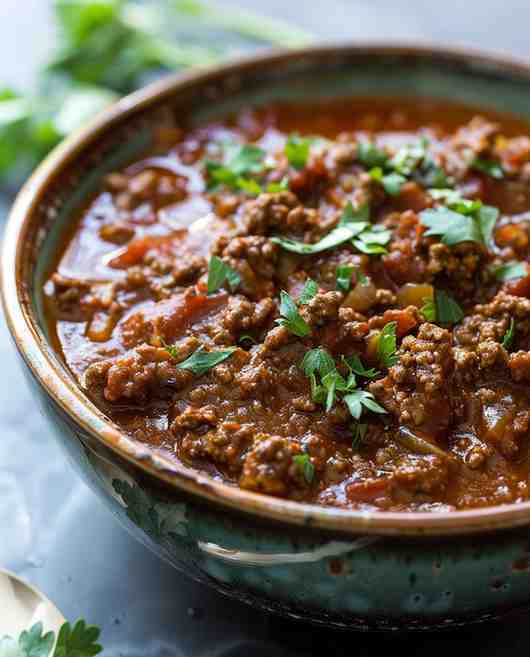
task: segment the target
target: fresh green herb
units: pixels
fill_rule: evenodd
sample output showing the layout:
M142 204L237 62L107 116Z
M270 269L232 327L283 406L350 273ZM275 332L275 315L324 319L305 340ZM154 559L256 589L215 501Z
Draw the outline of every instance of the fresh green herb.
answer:
M313 464L308 454L304 453L305 454L300 454L293 457L293 461L298 467L302 473L307 483L311 484L314 478L315 473L315 469Z
M361 164L370 169L377 167L384 167L388 160L388 155L374 144L368 141L358 142L357 149L357 159Z
M303 288L298 301L300 305L307 305L313 298L317 294L318 290L318 285L315 281L311 279L307 279L304 284Z
M239 337L238 342L241 343L245 342L249 342L252 344L258 344L257 340L252 336L248 334L244 334Z
M505 333L502 340L502 345L507 351L511 348L513 344L514 336L515 322L513 316L510 320L510 324L509 327Z
M431 322L436 322L437 315L436 314L436 306L434 298L427 297L423 299L424 305L420 309L420 313L426 321Z
M464 312L455 300L445 291L436 289L435 292L436 320L441 324L455 324L461 321L464 316Z
M386 229L382 226L369 224L353 241L353 245L361 252L371 255L387 254L387 250L385 247L389 242L391 238L391 231Z
M359 420L363 411L363 407L373 412L380 414L388 412L376 402L372 394L364 390L355 390L355 391L343 397L343 399L347 406L353 418Z
M162 345L171 358L178 360L180 355L180 353L175 345L171 345L165 342L164 338L160 338Z
M272 182L268 183L266 190L269 193L278 193L289 190L289 181L287 177L285 177L279 182Z
M15 184L52 148L74 128L83 125L98 112L122 95L130 92L158 76L193 66L212 65L222 58L232 56L246 46L264 43L286 46L301 45L309 41L309 36L299 29L240 8L232 9L224 3L220 6L201 0L177 0L140 3L130 0L55 0L58 46L50 63L38 74L39 86L24 99L12 91L0 92L0 179Z
M473 200L462 197L459 191L452 189L430 189L429 192L433 199L444 201L446 206L458 213L466 215L474 213L482 206L482 202L479 200Z
M520 262L510 262L495 268L493 272L497 280L504 282L509 280L526 277L528 272L526 263Z
M189 370L198 376L201 376L211 369L231 356L237 349L236 347L231 347L227 349L208 352L203 349L203 346L198 349L185 360L177 364L176 368Z
M237 177L235 181L234 188L240 190L244 192L250 196L259 196L263 190L260 184L254 179L241 177Z
M357 282L361 284L362 285L367 285L369 281L367 276L359 269L356 269L356 276Z
M299 170L305 168L310 152L310 147L312 142L312 138L303 138L297 135L290 135L285 146L285 153L290 165Z
M276 320L279 325L287 328L290 332L299 337L307 337L311 332L311 328L299 313L296 304L290 295L286 292L282 290L280 293L280 312L281 318Z
M208 295L212 294L220 289L226 281L232 292L236 290L241 281L240 275L226 263L217 256L212 256L209 262L207 289Z
M403 185L407 180L404 176L396 172L393 172L385 175L381 167L374 167L369 172L369 174L373 180L380 183L388 194L392 196L398 196Z
M53 657L93 657L101 652L102 648L97 642L101 631L96 626L89 626L82 620L78 620L73 627L68 623L64 623L60 628L55 649L53 649L55 642L55 632L49 632L43 635L43 626L41 622L36 623L28 630L24 630L16 640L8 636L0 637L0 657Z
M367 378L373 378L377 376L379 372L373 368L365 368L357 354L354 354L348 357L343 357L343 360L350 370L362 377Z
M398 173L391 173L384 176L381 181L382 185L384 189L389 195L394 196L399 196L402 187L407 181L406 177Z
M369 212L366 205L361 206L355 211L349 201L342 213L339 225L318 242L311 244L277 236L271 238L271 241L279 245L286 250L300 254L315 254L335 247L350 240L363 231L368 225L368 219L365 218Z
M336 289L343 292L347 292L350 290L352 281L352 275L355 270L355 265L339 265L336 270Z
M397 348L397 338L396 336L397 322L393 321L385 325L381 331L378 339L377 350L378 359L382 366L383 367L388 368L394 366L397 362L397 358L396 354Z
M355 450L359 449L362 444L363 443L367 433L368 427L367 423L357 423L353 425L352 438L352 448Z
M72 626L68 623L63 624L60 629L57 641L57 645L54 653L54 657L93 657L101 652L101 647L96 643L100 633L99 629L93 626L87 626L83 620L79 620Z
M498 210L490 206L481 206L473 210L473 214L465 214L443 207L425 210L419 213L422 223L429 229L425 232L425 236L435 235L440 236L443 243L450 246L467 241L477 242L489 247L492 242L493 229L498 216Z
M425 188L447 188L451 182L444 171L434 160L427 152L418 171L414 172L412 178Z
M410 176L419 165L425 157L427 153L428 141L426 138L421 138L417 143L407 145L399 149L389 162L388 166L398 173L406 177Z
M332 357L327 350L321 347L309 350L305 355L300 366L306 377L308 377L316 373L323 377L335 369L335 363Z
M488 160L483 158L475 158L471 164L471 168L486 174L491 177L495 179L500 179L504 178L504 171L501 165L497 162L492 160Z
M204 163L208 177L208 189L215 189L221 185L225 185L233 189L240 189L254 196L262 192L258 183L247 176L262 172L265 150L251 144L243 144L225 143L224 147L223 162L208 160Z

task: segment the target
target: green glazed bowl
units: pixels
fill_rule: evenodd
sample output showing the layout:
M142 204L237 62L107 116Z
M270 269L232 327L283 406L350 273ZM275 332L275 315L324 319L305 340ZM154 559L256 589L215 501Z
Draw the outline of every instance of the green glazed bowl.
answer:
M407 513L349 511L290 502L245 491L212 479L153 453L124 434L85 397L48 342L41 297L42 283L77 207L95 190L102 176L143 152L150 144L153 129L190 115L197 124L243 107L284 99L314 99L376 94L412 97L428 96L459 101L530 117L530 65L472 52L421 48L348 45L316 48L262 56L210 70L171 78L123 99L61 145L38 169L20 193L12 212L4 239L2 266L2 295L8 323L34 391L51 426L78 470L130 531L165 560L220 591L261 608L291 617L340 628L389 630L450 627L497 616L530 604L530 502L461 512Z

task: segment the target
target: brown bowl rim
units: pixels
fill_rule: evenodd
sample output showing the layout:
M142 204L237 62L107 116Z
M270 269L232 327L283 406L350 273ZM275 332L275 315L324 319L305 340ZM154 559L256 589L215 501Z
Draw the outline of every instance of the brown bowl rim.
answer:
M360 44L319 45L287 51L272 51L212 67L169 76L121 99L59 145L38 167L18 194L10 214L3 240L1 271L1 293L7 324L22 357L45 392L89 437L157 479L222 507L282 523L355 534L375 534L401 536L428 536L462 534L520 526L530 523L530 501L462 511L432 512L399 512L347 510L291 501L251 492L218 481L151 451L122 432L100 412L53 359L33 316L28 289L31 283L22 279L23 236L30 225L39 201L55 178L76 160L77 155L112 126L125 120L138 111L160 103L188 88L269 66L307 57L317 59L336 56L408 56L426 61L446 61L465 66L471 63L530 78L530 62L503 54L489 53L470 48L396 43L392 45L368 42Z

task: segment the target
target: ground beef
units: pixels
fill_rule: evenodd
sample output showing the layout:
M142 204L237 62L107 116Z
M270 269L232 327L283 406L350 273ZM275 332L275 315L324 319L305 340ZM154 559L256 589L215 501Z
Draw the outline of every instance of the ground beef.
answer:
M390 368L387 377L370 385L370 390L386 409L397 417L402 424L420 428L424 431L443 436L452 422L452 405L451 401L453 394L451 379L453 368L453 359L451 349L451 333L432 324L425 323L420 326L417 337L411 336L405 337L397 353L398 363Z

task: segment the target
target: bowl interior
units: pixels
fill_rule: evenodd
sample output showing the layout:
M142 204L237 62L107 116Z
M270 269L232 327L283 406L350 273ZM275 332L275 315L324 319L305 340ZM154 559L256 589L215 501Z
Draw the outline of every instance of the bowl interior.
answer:
M10 317L21 350L29 362L37 351L45 353L47 364L60 373L63 383L52 391L56 398L61 396L65 383L70 390L77 388L75 381L49 343L42 294L43 285L56 260L59 245L86 201L97 188L104 175L138 156L149 148L154 130L162 125L174 125L184 120L195 125L211 121L241 109L277 101L329 100L336 98L375 95L414 98L426 97L449 100L530 118L530 72L524 65L473 54L400 48L369 47L361 48L346 47L317 49L263 57L223 67L217 70L158 83L120 102L86 129L68 140L37 172L22 193L13 213L7 238L17 243L6 246L4 257L4 295L9 318L14 304L24 306L24 321L31 324L32 336L20 340L21 324ZM480 512L456 512L437 520L435 514L363 514L311 507L310 513L325 525L337 526L333 519L342 517L384 529L386 515L389 526L399 520L399 526L451 525L449 517L462 517L456 524L463 527L465 514L480 516ZM87 400L83 400L85 422L94 434L104 435L109 425L104 416ZM253 499L252 510L268 513L279 501L239 492L241 499ZM530 521L530 504L518 505L518 524ZM49 378L35 365L32 369L45 385ZM295 505L299 510L301 522L307 519L307 505ZM507 506L506 513L511 519L502 524L513 524L513 508ZM485 509L481 516L490 517L494 510ZM339 527L349 526L347 520L340 520ZM10 273L10 260L17 275ZM134 450L126 440L132 455Z

